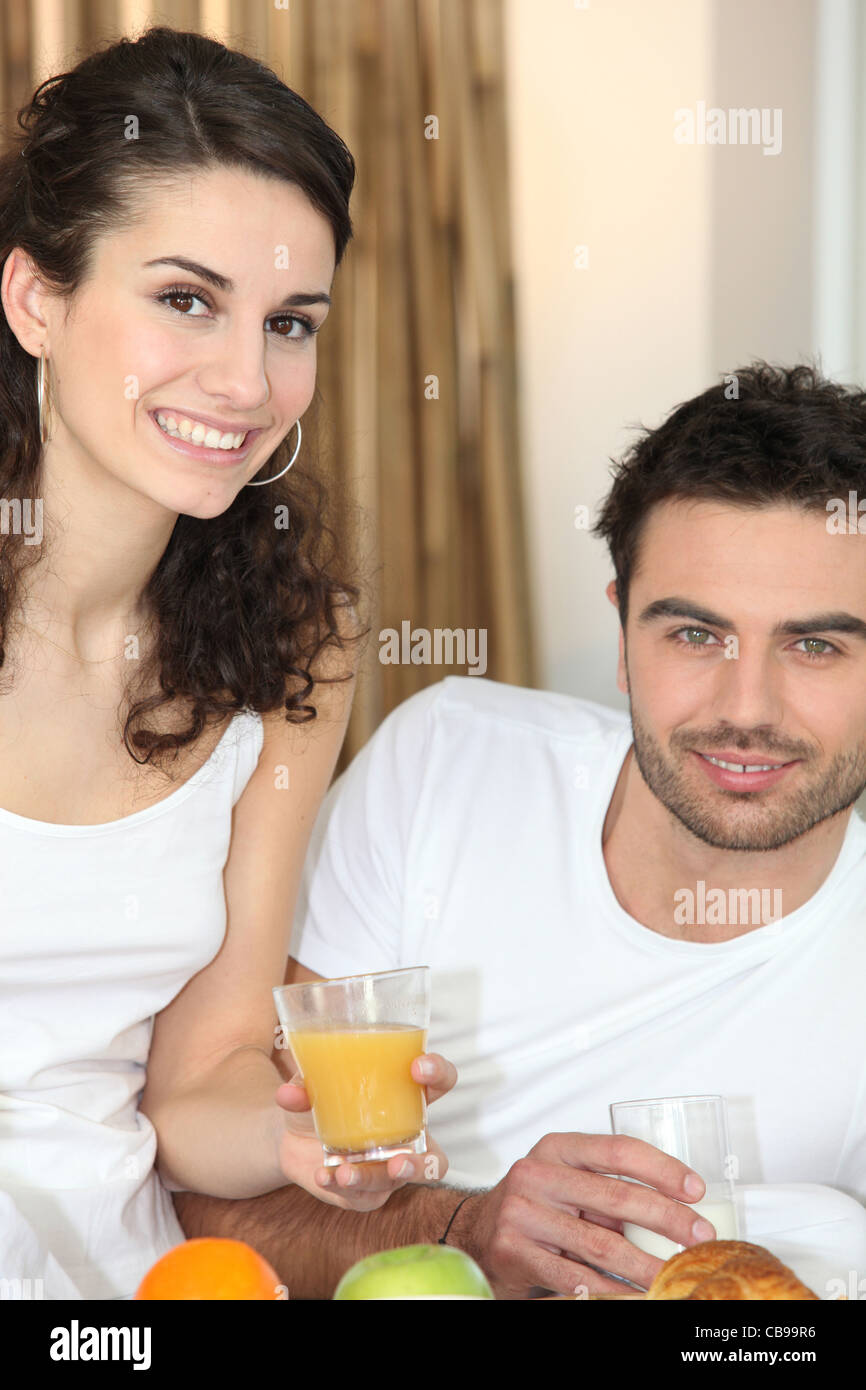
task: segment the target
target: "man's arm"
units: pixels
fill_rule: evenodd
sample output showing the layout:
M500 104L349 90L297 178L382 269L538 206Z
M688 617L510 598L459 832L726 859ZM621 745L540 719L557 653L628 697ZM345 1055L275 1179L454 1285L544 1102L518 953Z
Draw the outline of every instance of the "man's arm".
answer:
M187 1236L223 1235L246 1240L273 1264L293 1298L330 1298L340 1277L356 1260L385 1248L438 1241L454 1215L447 1243L466 1251L484 1270L498 1298L526 1298L540 1288L571 1295L581 1289L596 1293L617 1293L623 1289L608 1273L647 1289L663 1263L623 1238L623 1222L639 1224L685 1246L714 1238L716 1230L688 1206L704 1195L705 1183L684 1164L641 1140L626 1136L554 1133L544 1136L525 1158L518 1160L495 1188L474 1192L410 1184L396 1191L384 1206L369 1212L352 1212L326 1206L295 1186L251 1199L229 1200L178 1192L173 1196ZM610 1176L617 1172L633 1182Z
M346 1211L323 1203L295 1185L249 1199L220 1199L182 1191L173 1194L176 1211L187 1238L215 1235L244 1240L270 1262L287 1288L290 1299L330 1299L342 1274L358 1260L379 1250L415 1243L436 1243L446 1230L450 1217L467 1192L438 1186L426 1188L411 1184L393 1193L384 1207L365 1213ZM447 1242L456 1245L460 1210Z

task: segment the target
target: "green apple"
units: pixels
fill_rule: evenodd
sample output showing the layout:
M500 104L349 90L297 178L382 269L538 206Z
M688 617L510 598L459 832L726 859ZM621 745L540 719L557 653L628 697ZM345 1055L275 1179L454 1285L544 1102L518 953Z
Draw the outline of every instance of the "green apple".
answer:
M463 1251L455 1247L432 1244L414 1244L380 1252L358 1261L344 1274L333 1296L334 1300L457 1299L493 1299L494 1295L483 1272L473 1259Z

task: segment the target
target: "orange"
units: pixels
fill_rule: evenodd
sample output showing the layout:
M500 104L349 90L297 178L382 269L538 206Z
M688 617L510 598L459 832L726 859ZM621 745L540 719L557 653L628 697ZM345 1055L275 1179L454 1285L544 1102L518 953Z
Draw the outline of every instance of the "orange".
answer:
M198 1238L189 1240L171 1249L154 1264L143 1279L134 1297L139 1300L274 1300L280 1298L284 1288L272 1266L250 1246L242 1241L224 1238Z

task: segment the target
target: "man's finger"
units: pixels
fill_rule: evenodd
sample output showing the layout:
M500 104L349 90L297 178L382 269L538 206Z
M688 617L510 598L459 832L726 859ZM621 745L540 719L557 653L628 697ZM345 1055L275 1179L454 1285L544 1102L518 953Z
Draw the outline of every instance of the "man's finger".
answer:
M626 1279L646 1289L662 1266L662 1261L639 1250L617 1232L592 1221L527 1200L512 1208L512 1218L516 1231L512 1237L519 1251L553 1247L575 1261L592 1266L603 1279L602 1270ZM574 1289L560 1283L544 1285L560 1293L568 1293ZM589 1292L603 1291L590 1284ZM561 1266L557 1263L556 1267L562 1277Z
M581 1299L589 1294L634 1292L626 1284L609 1278L602 1272L556 1252L552 1247L542 1242L517 1246L508 1261L508 1274L493 1277L497 1296L502 1285L519 1296L524 1296L529 1289L543 1289Z
M635 1179L681 1202L695 1202L705 1195L705 1181L684 1163L643 1140L623 1135L597 1135L577 1132L548 1134L534 1147L532 1154L550 1162L558 1162L580 1169L590 1170L598 1174ZM694 1187L685 1185L687 1179L697 1180Z
M593 1168L580 1169L527 1159L514 1167L514 1189L523 1197L552 1211L559 1209L570 1214L581 1213L600 1230L605 1223L595 1222L596 1214L637 1225L666 1236L677 1245L688 1246L714 1237L715 1229L704 1223L692 1206L671 1199L651 1187L596 1172ZM564 1239L557 1243L588 1259L585 1252L568 1247Z
M585 1220L604 1226L621 1234L623 1224L622 1219L613 1218L604 1214L583 1210L578 1214Z
M590 1294L614 1294L623 1295L640 1293L639 1289L632 1288L624 1282L607 1278L603 1273L592 1268L570 1260L553 1256L549 1270L540 1281L540 1286L566 1295L570 1294L579 1300L584 1299ZM552 1277L555 1282L549 1282Z

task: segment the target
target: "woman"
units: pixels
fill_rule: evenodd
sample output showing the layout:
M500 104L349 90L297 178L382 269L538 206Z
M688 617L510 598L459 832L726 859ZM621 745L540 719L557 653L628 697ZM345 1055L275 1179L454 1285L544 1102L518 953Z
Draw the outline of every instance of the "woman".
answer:
M315 385L315 337L327 317L331 284L351 232L352 155L318 115L264 66L199 35L158 27L109 47L43 84L18 119L25 133L0 166L0 469L0 808L3 921L0 943L0 1186L86 1297L128 1297L156 1257L184 1238L165 1188L244 1198L295 1181L327 1201L371 1210L402 1184L402 1163L323 1170L302 1087L279 1084L271 987L283 979L297 885L312 823L332 775L348 719L359 638L353 603L359 596L326 554L321 488L293 466ZM412 1064L432 1098L454 1083L449 1063ZM423 1179L421 1158L410 1160L409 1180Z

